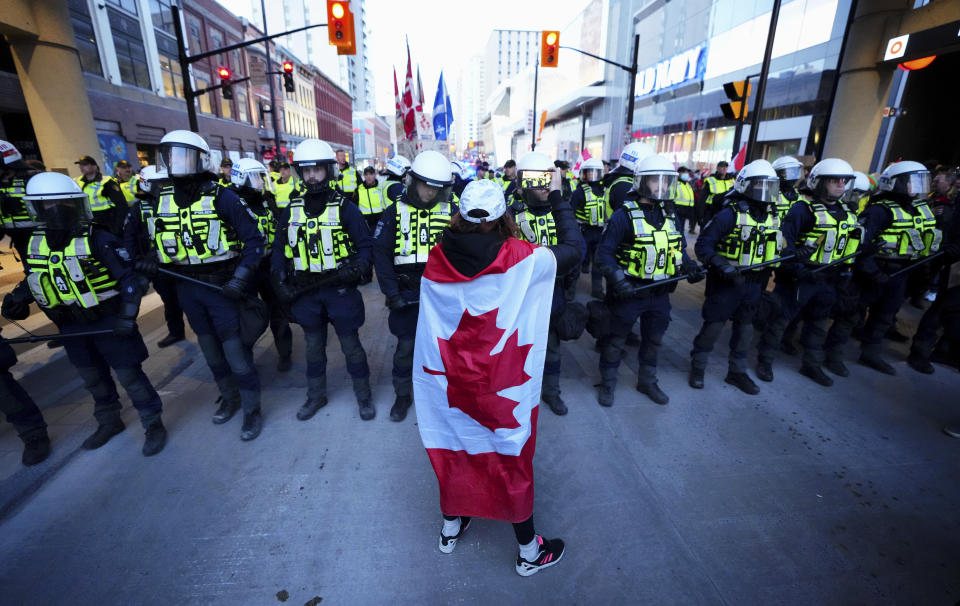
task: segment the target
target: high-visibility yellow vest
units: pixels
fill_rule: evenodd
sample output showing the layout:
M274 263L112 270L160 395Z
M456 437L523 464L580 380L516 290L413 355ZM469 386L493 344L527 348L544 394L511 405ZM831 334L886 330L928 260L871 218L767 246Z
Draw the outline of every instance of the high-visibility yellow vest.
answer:
M792 206L797 202L810 203L804 196L798 194L797 199L791 202L788 198L787 199L782 191L779 194L775 206L778 215L782 222Z
M634 237L632 241L621 243L616 251L616 258L626 275L647 280L661 280L676 275L682 263L682 236L676 227L674 216L665 215L663 225L658 229L648 222L638 204L635 200L627 200L623 207L628 213L633 229Z
M535 215L525 208L516 215L515 219L524 240L542 246L557 245L557 232L555 222L551 212L541 216Z
M105 266L93 256L89 230L85 229L79 236L70 240L63 250L51 250L43 231L35 231L29 240L26 264L28 272L26 280L30 290L39 306L50 309L61 305L91 308L119 294L116 281Z
M618 177L605 188L603 199L605 208L612 210L610 199L610 195L616 184L623 183L630 183L632 188L633 179L632 176L623 175Z
M817 250L809 257L812 263L823 265L829 264L839 258L852 254L857 251L861 243L863 231L862 226L858 223L856 215L842 206L845 216L841 219L836 219L829 211L826 205L802 200L806 204L815 218L815 225L805 234L800 237L801 243ZM844 263L852 264L855 259L849 259Z
M920 200L913 202L913 208L918 214L911 214L899 204L891 200L883 200L876 203L886 207L894 217L892 223L877 236L878 241L877 256L888 259L908 260L929 256L939 250L942 238L942 231L936 227L936 219L926 201Z
M681 181L677 181L677 196L674 202L677 207L682 207L689 208L694 206L695 198L692 187L689 183Z
M337 182L339 189L345 194L351 194L356 190L358 185L356 171L353 167L349 166L341 172Z
M264 256L269 256L275 239L276 227L276 221L270 209L265 204L263 208L262 214L252 207L248 206L256 221L258 229L265 238L266 244L264 248Z
M425 264L430 251L438 242L443 231L450 223L452 215L452 205L446 202L437 204L429 210L418 209L404 202L396 202L396 221L394 259L394 265Z
M290 215L287 231L287 241L284 247L285 258L293 260L294 271L319 273L335 269L352 255L355 251L354 243L342 226L340 220L340 203L328 204L319 216L312 217L307 214L302 198L296 198L290 202L289 211Z
M611 212L604 196L595 194L591 186L587 184L580 186L585 198L585 203L582 209L577 209L575 213L577 219L582 223L587 225L599 227L603 226Z
M564 175L570 184L571 190L575 189L578 185L578 180L573 172L568 170Z
M174 202L173 187L161 192L156 214L152 221L154 227L147 229L152 233L159 262L165 264L191 265L215 263L239 257L242 246L233 228L222 221L215 207L215 201L220 192L220 188L197 199L188 208L181 208Z
M137 199L135 195L137 188L139 177L135 175L128 180L129 181L122 182L118 180L122 193L128 204L131 206L135 203Z
M297 189L297 183L295 178L291 176L286 183L281 183L278 178L275 182L275 196L278 209L279 208L286 208L289 204Z
M12 209L9 214L3 207L0 207L0 217L3 229L31 229L36 227L37 223L28 211L26 206L22 199L25 194L26 183L24 179L14 178L7 187L0 189L0 193L11 199L7 201L4 207Z
M725 193L731 189L733 184L733 178L719 179L712 175L707 177L704 181L707 185L711 194L714 195Z
M369 188L362 183L357 186L358 200L358 207L363 215L382 213L384 209L383 199L384 197L384 192L379 184Z
M111 177L105 177L101 175L100 179L98 180L85 183L82 177L75 178L78 184L89 199L91 210L93 213L107 210L114 207L114 205L110 198L103 194L103 189L107 184L116 181Z
M750 216L749 212L733 207L737 215L737 222L733 230L722 239L717 245L717 254L731 261L734 266L744 267L776 259L784 247L779 217L774 213L767 213L766 218L761 222L756 221Z

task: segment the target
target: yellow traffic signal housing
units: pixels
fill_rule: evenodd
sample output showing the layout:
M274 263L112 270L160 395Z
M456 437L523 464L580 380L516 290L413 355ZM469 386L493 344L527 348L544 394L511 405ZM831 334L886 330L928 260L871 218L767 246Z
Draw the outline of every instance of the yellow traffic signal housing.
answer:
M748 100L753 86L745 80L725 83L722 88L731 102L721 104L721 109L725 117L732 120L741 120L745 119L748 113Z
M541 32L541 58L540 67L558 67L559 43L559 31L551 30L546 30Z
M337 47L338 55L349 54L355 54L355 40L354 19L347 0L327 0L327 23L329 44Z

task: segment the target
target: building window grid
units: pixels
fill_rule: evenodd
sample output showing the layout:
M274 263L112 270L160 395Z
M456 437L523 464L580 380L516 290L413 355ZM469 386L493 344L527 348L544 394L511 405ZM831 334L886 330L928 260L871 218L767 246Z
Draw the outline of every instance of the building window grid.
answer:
M122 82L136 87L148 89L152 88L149 75L145 49L143 44L139 21L110 6L108 10L108 16Z
M82 0L69 0L69 12L75 35L82 71L100 76L103 74L98 51L96 36L86 2Z

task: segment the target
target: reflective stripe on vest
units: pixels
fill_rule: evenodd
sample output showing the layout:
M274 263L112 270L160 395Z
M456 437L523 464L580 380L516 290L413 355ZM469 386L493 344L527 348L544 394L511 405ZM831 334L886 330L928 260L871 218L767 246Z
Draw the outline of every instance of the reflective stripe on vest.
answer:
M351 194L356 190L358 185L356 176L356 172L352 167L348 166L346 170L342 171L337 182L342 192L346 194Z
M603 226L607 217L607 207L604 196L597 196L589 185L580 186L585 198L585 203L583 208L577 210L575 214L577 219L582 223L592 226Z
M153 237L160 263L188 265L213 263L227 260L239 256L241 245L233 229L222 222L215 208L215 202L219 189L213 194L205 195L195 201L187 208L179 208L175 202L172 187L162 191L154 220Z
M270 208L264 207L264 214L262 215L250 208L251 213L256 221L258 229L265 238L266 244L264 248L264 256L269 256L275 239L276 227L276 222Z
M529 210L525 209L516 214L516 222L520 230L524 240L542 246L557 245L557 233L554 219L551 212L541 216L533 215Z
M603 196L604 204L607 209L613 210L611 204L610 199L610 195L615 185L619 183L625 182L630 183L632 188L633 179L629 176L623 175L624 176L617 177L606 189Z
M88 230L71 240L62 251L50 250L44 231L36 231L29 239L26 265L28 270L27 285L40 307L51 308L61 305L74 305L84 308L91 308L106 300L118 295L117 283L106 267L92 255Z
M296 188L296 180L291 176L286 183L280 183L278 179L275 183L275 195L277 207L281 209L288 206Z
M421 210L399 201L396 205L396 220L394 260L394 265L420 264L426 263L430 251L437 243L444 229L449 226L452 212L452 205L448 203L439 203L429 210Z
M863 231L855 214L842 207L845 217L839 220L832 215L824 204L814 203L804 200L815 219L815 225L805 234L801 236L800 241L805 245L816 249L809 259L814 263L824 265L828 264L841 257L853 254L860 246ZM852 264L855 259L848 259L844 264Z
M357 188L358 196L358 205L362 214L367 215L371 214L382 213L384 208L383 201L384 193L379 184L373 187L368 188L364 184L360 184Z
M623 207L628 213L632 224L634 236L632 241L621 243L616 250L616 259L627 275L648 280L661 280L676 275L678 268L682 262L682 237L676 226L674 217L669 215L664 216L664 224L658 229L647 222L643 212L635 200L627 200Z
M104 211L114 207L113 202L107 197L103 195L103 187L113 179L101 176L100 180L87 183L84 182L82 177L78 177L76 181L88 198L90 202L91 212L97 212Z
M725 193L732 188L733 183L733 179L719 179L711 175L704 180L708 186L709 190L713 195Z
M31 216L27 209L26 205L22 199L25 194L25 180L17 178L11 181L10 185L4 188L0 189L0 193L16 201L15 203L11 202L7 202L3 207L17 208L11 214L7 214L1 206L0 208L0 218L2 218L2 227L6 229L18 229L35 228L38 224Z
M893 221L885 230L878 235L879 245L876 253L883 258L908 260L927 256L939 250L942 238L942 231L936 227L936 220L926 201L918 201L913 204L916 215L911 214L894 201L884 200L877 203L886 207L892 213Z
M785 218L790 209L794 203L787 198L786 197L783 192L779 192L776 204L776 211L781 221ZM798 198L797 201L803 200L803 198Z
M675 200L675 205L681 207L693 207L695 202L693 189L689 183L678 181L677 196Z
M734 229L717 244L717 252L723 257L731 261L735 266L744 267L758 263L772 260L778 257L783 247L783 241L779 217L774 213L768 213L763 222L758 222L753 219L748 212L732 207L737 214L737 221Z
M292 200L289 209L290 215L287 231L287 241L284 248L285 257L293 260L295 271L323 272L335 269L354 252L354 245L348 234L344 231L340 222L340 204L328 204L321 215L314 217L307 216L302 197Z

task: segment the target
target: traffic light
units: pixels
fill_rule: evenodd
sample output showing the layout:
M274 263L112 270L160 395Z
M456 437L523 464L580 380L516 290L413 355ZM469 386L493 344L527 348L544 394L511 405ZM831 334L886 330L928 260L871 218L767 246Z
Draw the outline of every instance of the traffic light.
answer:
M721 109L725 117L732 120L742 120L746 118L748 111L748 100L753 86L745 80L725 83L722 87L730 102L721 104Z
M233 99L233 95L231 81L231 70L227 67L223 66L218 68L217 73L221 80L221 94L223 99L229 100Z
M540 67L558 67L559 35L559 31L541 31L541 58Z
M293 77L293 63L290 61L284 61L282 65L284 88L285 92L295 92L295 87Z
M355 54L355 40L354 19L349 7L349 2L341 0L327 0L327 20L329 44L338 47L338 54Z

